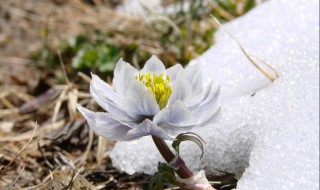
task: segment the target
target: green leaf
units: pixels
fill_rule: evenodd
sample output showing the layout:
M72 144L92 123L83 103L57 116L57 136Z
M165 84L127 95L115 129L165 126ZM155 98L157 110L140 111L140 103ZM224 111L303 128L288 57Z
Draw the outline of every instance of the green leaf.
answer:
M151 190L163 190L164 184L168 183L167 184L177 185L181 184L177 181L174 171L174 170L165 163L159 163L158 167L158 171L150 178L148 189Z
M87 44L82 47L78 52L76 56L76 57L73 58L72 64L74 68L79 69L87 69L85 68L93 69L97 69L101 72L108 72L112 71L115 67L117 61L120 57L120 50L116 46L97 41L98 42L96 42L92 44Z
M204 149L203 145L204 141L200 136L196 134L191 132L186 132L188 133L184 133L180 134L177 136L175 141L173 141L172 146L176 151L177 153L177 157L179 154L179 147L181 143L181 142L185 141L189 141L193 142L201 149L202 153L200 159L202 158L204 153Z

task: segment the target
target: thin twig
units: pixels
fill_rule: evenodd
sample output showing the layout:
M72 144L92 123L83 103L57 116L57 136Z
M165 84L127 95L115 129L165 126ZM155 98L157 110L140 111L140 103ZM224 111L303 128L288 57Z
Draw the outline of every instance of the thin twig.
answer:
M89 140L86 148L83 154L80 158L80 163L85 163L87 159L91 149L93 143L94 137L93 131L90 129L89 130Z
M77 177L83 169L83 168L86 163L85 161L77 171L74 176L74 180L73 178L72 183L76 180Z
M1 179L5 173L16 159L18 158L25 149L31 142L35 134L37 127L37 125L35 125L33 133L31 137L27 143L25 145L15 157L10 162L4 169L0 176L0 181Z
M41 139L37 141L38 149L39 149L43 159L45 160L45 162L51 171L52 170L54 169L53 165L49 162L44 153L40 145L40 141Z
M72 186L75 178L76 172L77 171L73 170L71 178L67 186L63 188L65 190L72 189Z
M21 176L25 168L25 166L23 166L20 173L19 174L15 180L9 185L9 189L12 189Z
M57 50L57 53L59 58L60 64L62 68L63 72L65 76L66 82L69 86L70 88L70 84L71 84L67 74L66 69L64 65L64 62L63 62L60 50Z

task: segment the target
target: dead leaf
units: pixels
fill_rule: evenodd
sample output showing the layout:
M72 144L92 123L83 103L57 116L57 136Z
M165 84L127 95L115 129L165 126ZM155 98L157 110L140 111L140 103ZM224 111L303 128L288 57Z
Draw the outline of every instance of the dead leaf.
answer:
M53 99L58 95L58 90L52 88L46 91L46 92L35 98L29 102L24 103L19 109L19 113L22 114L26 114L34 112L40 108L41 106L46 104Z

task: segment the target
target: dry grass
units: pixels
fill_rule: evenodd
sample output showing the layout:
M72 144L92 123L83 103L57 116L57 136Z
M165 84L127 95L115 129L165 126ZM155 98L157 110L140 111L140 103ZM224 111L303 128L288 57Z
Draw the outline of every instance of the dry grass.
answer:
M106 39L107 42L118 45L135 43L139 43L142 49L154 53L161 51L160 44L153 39L158 39L159 35L150 25L147 21L138 17L117 12L106 6L90 6L79 0L69 0L60 4L47 0L40 1L34 0L28 1L18 0L12 1L3 1L0 6L0 47L3 55L12 55L12 52L17 52L16 56L25 57L38 50L42 47L44 43L49 43L51 47L57 47L60 41L69 37L81 34L85 34L89 36L94 36L95 31L99 30L108 33L112 33L114 37Z
M96 110L96 106L91 99L90 95L79 90L75 84L67 83L69 84L57 86L36 97L32 97L26 93L19 91L15 88L6 88L1 90L0 117L0 187L4 188L23 189L68 189L72 187L75 189L99 189L97 188L117 189L126 188L124 189L136 188L141 189L147 182L147 177L143 175L138 175L132 177L122 174L113 168L106 152L111 150L113 143L96 137L88 127L85 121L76 111L74 107L76 102ZM14 106L19 103L21 106Z

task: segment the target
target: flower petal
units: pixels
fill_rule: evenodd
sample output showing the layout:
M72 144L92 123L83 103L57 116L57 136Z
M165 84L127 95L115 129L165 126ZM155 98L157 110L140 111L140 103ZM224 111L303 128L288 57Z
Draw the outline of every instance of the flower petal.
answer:
M123 61L123 59L121 58L116 65L114 72L113 84L115 87L117 93L121 96L125 96L126 94L126 92L132 80L134 80L136 75L138 74L138 71L132 66L128 63Z
M203 119L202 123L201 123L198 125L205 126L209 125L211 124L218 119L220 114L221 108L222 107L219 107L217 108L211 112L212 113L208 115L207 118Z
M166 122L159 123L159 126L165 129L169 134L173 134L178 131L184 131L189 130L195 127L208 125L214 122L214 120L219 117L218 116L220 112L220 107L216 106L216 102L218 98L219 92L219 87L217 88L212 85L209 91L209 93L205 93L203 100L200 104L195 106L190 109L189 109L191 113L189 118L179 123L178 122L174 123Z
M166 74L169 75L171 83L172 84L174 83L176 79L177 73L182 72L184 72L183 67L182 68L181 64L177 64L171 67L166 70Z
M92 80L90 84L90 92L95 101L105 110L109 112L113 117L125 122L129 122L130 123L134 121L134 119L127 114L123 109L120 104L121 99L118 94L115 93L108 84L102 81L98 76L94 75L92 75Z
M184 74L184 72L178 72L176 77L178 77L172 85L172 93L170 96L169 100L169 104L173 104L175 102L179 100L183 102L189 100L192 94L192 88Z
M197 95L201 91L203 84L203 82L202 73L200 69L199 64L194 64L196 65L193 65L186 67L185 72L185 74L191 85L193 90L193 95Z
M211 86L210 91L208 95L200 104L195 107L194 106L191 110L191 116L189 120L188 121L189 124L193 124L198 126L202 125L206 125L215 118L218 114L220 110L220 106L219 108L216 104L220 90L220 87L217 88L212 85Z
M143 68L140 72L143 73L157 73L158 75L161 74L165 73L165 67L161 60L156 57L158 56L153 55L152 56L145 64Z
M90 127L96 134L105 138L109 140L113 140L118 141L125 140L127 136L127 133L131 128L127 126L112 118L110 114L106 113L98 112L96 113L89 110L85 108L78 104L77 103L77 108L82 114L86 119Z
M176 123L174 124L165 122L163 123L158 124L159 126L160 127L164 129L169 135L175 135L179 133L189 131L193 128L198 127L202 127L207 126L211 124L218 118L220 111L220 107L214 109L214 111L210 111L206 116L201 119L197 119L181 123Z
M193 125L188 125L184 123L185 124L177 124L173 125L169 123L161 123L157 125L162 128L169 136L177 136L178 134L190 131L193 128L197 126Z
M190 112L181 101L176 101L174 104L167 107L163 109L155 115L153 121L155 124L164 123L164 122L174 124L172 125L184 122L189 119L190 115Z
M211 80L209 85L203 90L202 89L201 93L194 97L189 101L186 103L186 107L190 109L191 110L193 110L201 104L205 104L203 103L206 102L210 99L215 98L214 100L216 101L219 95L220 91L220 87L213 84L212 80Z
M143 122L138 125L134 126L134 128L128 132L127 136L127 140L131 140L145 136L150 135L156 136L161 138L164 139L170 140L174 140L174 138L168 135L167 132L160 127L159 127L151 121L149 119L145 119Z
M90 83L90 87L96 92L104 92L98 95L102 97L102 98L109 102L112 102L119 105L121 101L121 99L119 95L111 88L111 86L102 80L96 75L91 73L92 77L92 79ZM103 107L102 104L101 106Z
M159 106L152 92L140 82L136 80L133 80L130 85L128 90L127 91L127 96L124 100L123 105L125 110L131 117L136 118L141 118L144 116L154 116L159 110Z

